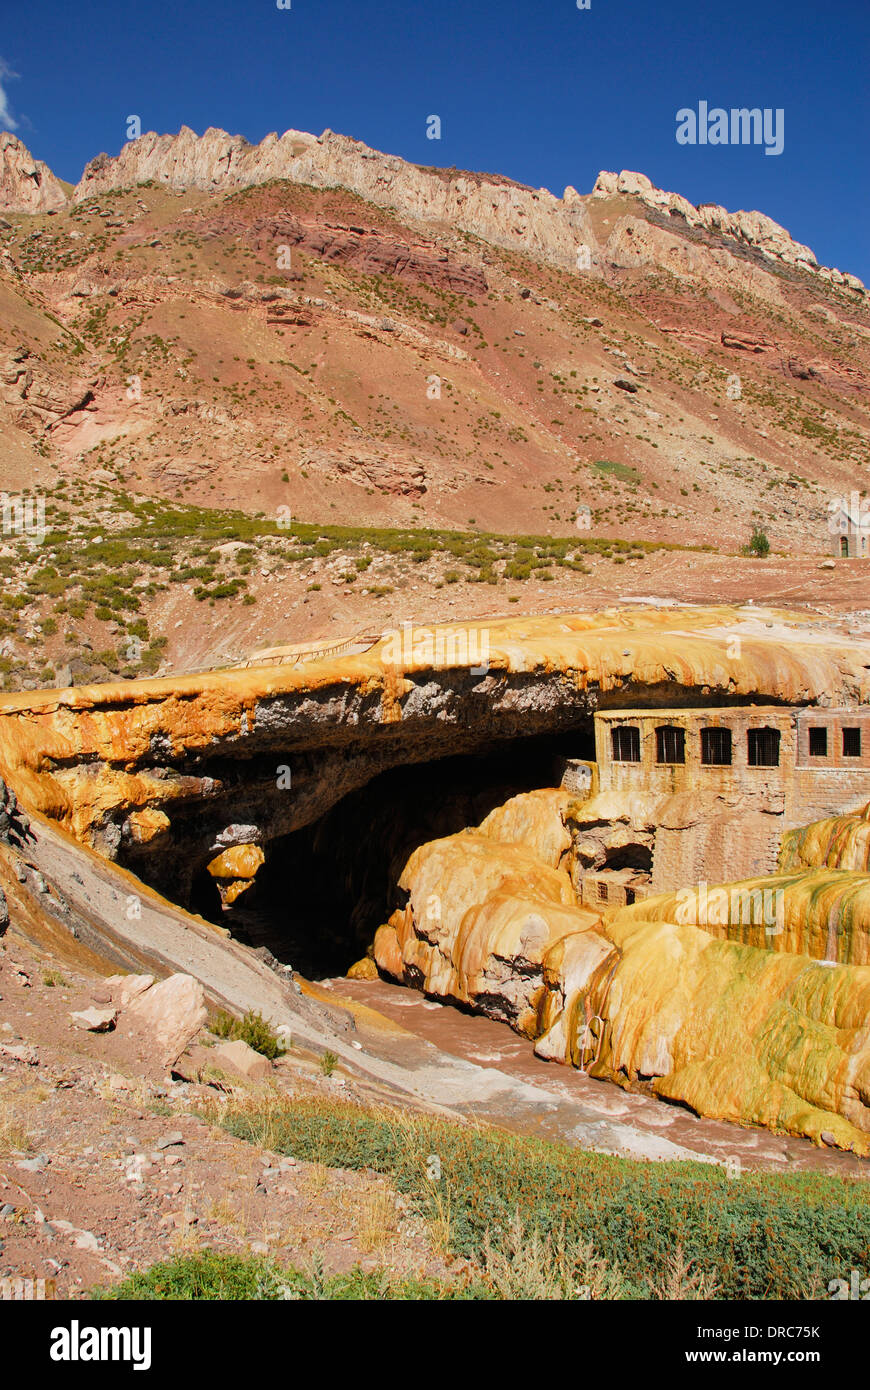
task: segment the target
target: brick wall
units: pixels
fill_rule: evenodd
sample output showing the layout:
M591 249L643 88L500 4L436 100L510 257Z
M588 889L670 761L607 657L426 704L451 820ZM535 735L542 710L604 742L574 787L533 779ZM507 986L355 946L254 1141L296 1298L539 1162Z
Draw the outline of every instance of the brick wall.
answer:
M771 812L783 812L796 758L795 712L775 706L732 709L627 712L595 714L599 782L602 790L642 791L657 796L683 793L724 795L727 801L748 800ZM777 767L749 767L747 734L749 729L775 728L780 734L780 759ZM708 727L730 729L732 736L732 764L723 766L701 764L701 730ZM681 764L661 764L656 761L656 730L663 725L683 729L685 737L685 762ZM641 763L618 762L612 758L611 729L628 724L640 727Z
M694 710L610 711L594 716L600 791L670 799L656 833L651 884L652 891L663 891L703 880L714 883L774 872L782 830L860 806L870 800L870 710L786 709L777 705ZM779 732L779 766L752 766L749 761L749 730L773 729ZM701 730L720 727L731 731L731 764L703 764ZM639 731L640 762L622 761L613 758L612 730L630 725ZM657 729L666 727L683 730L685 762L658 762ZM860 729L860 751L851 757L844 752L843 729ZM824 756L820 755L821 736L810 754L810 729L826 729Z
M870 800L870 710L862 708L853 710L812 708L799 711L796 717L797 747L796 765L787 798L785 816L788 826L805 824L816 819L854 809ZM810 730L824 730L826 734L826 750L824 756L810 754ZM858 730L860 754L849 756L844 751L844 730Z

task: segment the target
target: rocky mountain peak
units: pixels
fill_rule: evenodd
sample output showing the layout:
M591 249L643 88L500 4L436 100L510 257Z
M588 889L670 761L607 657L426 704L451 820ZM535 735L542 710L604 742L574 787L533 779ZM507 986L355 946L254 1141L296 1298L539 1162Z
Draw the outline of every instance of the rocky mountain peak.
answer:
M35 160L25 145L13 133L0 131L0 208L6 211L32 213L58 209L67 203L68 197L61 183L43 161Z
M618 173L603 170L599 173L592 190L592 198L603 198L621 194L635 197L649 207L662 210L674 218L682 218L690 227L702 227L718 236L744 243L759 250L772 260L778 260L814 273L839 285L858 292L864 291L863 282L855 276L835 269L819 266L816 256L810 248L795 241L787 230L766 215L756 211L730 212L720 205L707 203L696 206L680 195L660 189L645 175L635 171L624 170ZM565 194L566 202L570 194L577 198L575 190L568 188Z

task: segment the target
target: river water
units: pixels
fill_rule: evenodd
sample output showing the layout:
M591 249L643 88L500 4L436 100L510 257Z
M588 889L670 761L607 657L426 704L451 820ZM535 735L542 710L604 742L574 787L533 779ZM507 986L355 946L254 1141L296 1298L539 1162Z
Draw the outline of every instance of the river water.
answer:
M532 1043L501 1023L428 998L417 990L383 980L359 981L335 977L317 982L334 994L366 1005L445 1052L484 1067L490 1067L551 1092L556 1099L578 1102L644 1132L657 1134L697 1153L724 1163L735 1158L743 1169L790 1172L810 1170L866 1179L870 1174L870 1162L837 1150L820 1149L807 1140L694 1115L684 1107L667 1103L641 1091L626 1091L610 1082L588 1078L573 1068L543 1061L535 1056ZM520 1128L507 1110L502 1118L507 1128ZM541 1137L572 1138L568 1133Z

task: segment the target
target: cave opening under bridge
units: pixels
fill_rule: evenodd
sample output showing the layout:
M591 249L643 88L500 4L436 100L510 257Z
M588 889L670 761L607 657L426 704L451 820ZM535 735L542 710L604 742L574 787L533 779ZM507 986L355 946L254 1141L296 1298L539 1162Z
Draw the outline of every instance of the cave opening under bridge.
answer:
M394 767L349 794L314 822L264 845L265 860L253 884L225 911L215 883L205 869L193 880L190 909L228 928L236 938L256 948L265 947L277 960L313 980L342 974L365 953L377 930L403 898L396 884L410 855L420 844L478 825L490 811L520 792L557 785L560 758L594 759L594 736L591 718L572 732L499 742L484 751Z

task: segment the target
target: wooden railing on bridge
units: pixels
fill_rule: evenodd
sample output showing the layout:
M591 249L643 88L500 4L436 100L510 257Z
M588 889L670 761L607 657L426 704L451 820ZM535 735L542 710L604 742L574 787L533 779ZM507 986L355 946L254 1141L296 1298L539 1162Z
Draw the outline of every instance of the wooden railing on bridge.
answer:
M244 668L259 666L284 665L294 665L304 662L330 658L355 649L354 655L368 650L381 640L382 634L361 634L339 641L290 644L264 649L253 653L238 665Z

